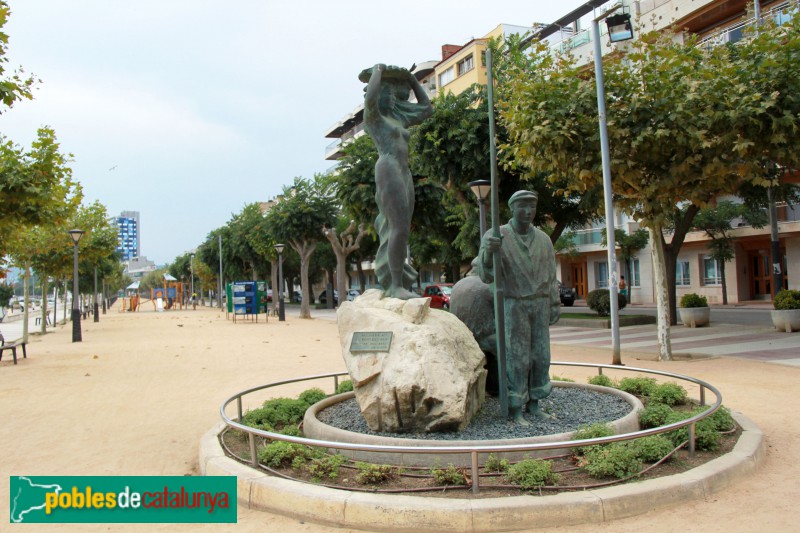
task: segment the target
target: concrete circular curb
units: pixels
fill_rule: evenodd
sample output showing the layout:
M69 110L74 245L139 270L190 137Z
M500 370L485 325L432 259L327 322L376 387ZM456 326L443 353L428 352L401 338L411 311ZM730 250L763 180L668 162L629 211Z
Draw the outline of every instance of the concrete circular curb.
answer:
M354 391L330 396L313 405L306 411L303 422L303 433L307 438L326 441L384 446L417 446L422 447L461 446L519 445L573 440L574 431L534 437L506 439L501 441L483 440L430 440L386 437L347 431L324 423L318 419L318 413L331 406L354 397ZM352 459L376 463L383 463L407 466L432 466L452 463L457 466L469 466L471 462L470 454L421 454L390 452L385 453L365 452L354 450L336 450L340 453ZM559 381L555 381L552 386L567 389L584 389L617 397L628 403L630 411L622 417L607 423L613 430L615 434L619 434L639 431L639 412L645 408L637 397L618 389L593 385ZM501 458L517 461L529 456L533 458L542 458L552 454L552 450L539 450L535 451L513 453L503 452L496 454ZM481 463L487 459L488 453L479 453L479 459Z
M750 420L740 413L732 412L733 417L744 431L731 452L687 472L660 478L599 489L543 496L520 496L481 499L437 498L343 491L270 476L226 456L218 438L225 425L222 421L201 438L199 453L200 472L204 475L237 476L238 501L243 506L307 520L321 524L375 531L408 531L433 530L445 532L488 532L608 522L687 502L708 498L756 471L766 456L766 447L761 430Z

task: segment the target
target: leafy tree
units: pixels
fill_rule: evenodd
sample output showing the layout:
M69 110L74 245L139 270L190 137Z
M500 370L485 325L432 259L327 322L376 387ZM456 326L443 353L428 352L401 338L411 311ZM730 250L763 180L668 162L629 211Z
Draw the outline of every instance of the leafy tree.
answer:
M758 178L742 172L742 160L735 150L740 139L732 127L731 116L756 112L750 89L742 84L727 48L701 49L692 37L684 43L675 43L667 33L643 33L627 51L604 59L608 108L607 112L615 204L639 220L649 230L654 256L656 291L658 305L660 358L671 359L668 324L675 315L674 277L677 254L697 212L718 195L732 193L747 181L758 183ZM601 187L601 166L594 76L577 66L569 56L552 57L543 44L536 47L521 68L510 69L502 114L512 139L507 148L515 160L536 170L570 177L569 188L580 191ZM667 243L663 232L670 220L675 220L671 242ZM677 205L683 201L689 206L679 213Z
M300 318L310 318L309 263L312 255L323 235L320 230L323 226L333 224L336 213L336 209L332 193L324 176L316 174L312 181L297 177L292 186L284 188L283 199L271 208L266 217L268 225L276 239L289 244L300 258L300 271L302 294L302 300L300 314Z
M53 130L45 127L38 129L37 136L30 150L25 151L0 134L0 256L4 256L16 250L24 249L19 229L39 225L56 224L64 220L79 203L82 197L82 190L79 184L72 179L72 171L69 166L70 156L62 153Z
M23 70L19 68L13 72L7 73L7 66L8 60L6 57L8 46L8 35L2 31L3 28L7 22L10 14L10 9L6 0L0 0L0 101L4 107L10 108L18 101L24 99L32 99L32 91L37 81L33 76L26 76ZM0 107L0 114L2 114L4 108Z
M344 300L347 289L347 281L346 260L349 255L360 248L360 244L367 232L363 223L356 228L355 220L351 220L340 234L337 228L323 228L323 234L330 243L336 258L336 284L340 300ZM341 220L339 226L343 225Z
M725 268L726 263L734 258L735 254L734 247L734 237L729 233L734 229L732 224L734 220L741 219L746 223L755 228L762 228L767 222L766 215L762 209L751 209L747 205L735 203L728 201L719 201L715 207L707 207L700 210L694 219L695 227L703 231L712 239L709 246L712 258L716 260L720 266L722 285L723 304L728 304Z

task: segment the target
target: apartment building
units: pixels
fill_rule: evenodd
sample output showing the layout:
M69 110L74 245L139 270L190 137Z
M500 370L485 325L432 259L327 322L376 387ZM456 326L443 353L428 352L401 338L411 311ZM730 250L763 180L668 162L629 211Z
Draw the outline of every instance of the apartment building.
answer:
M756 23L752 1L738 0L644 0L624 3L626 9L646 30L674 28L682 28L685 34L698 34L704 47L737 42L745 37L744 28ZM770 299L773 291L770 227L752 228L740 221L730 233L735 239L735 257L725 268L728 303ZM709 254L710 238L703 232L689 232L678 256L676 276L677 297L689 292L701 293L712 303L722 303L722 268ZM601 245L605 227L603 223L577 230L575 242L580 253L578 257L559 257L559 277L565 284L574 286L581 298L591 290L607 286L608 273L607 250ZM776 206L784 288L800 289L800 207L783 203ZM631 301L635 303L653 303L655 299L651 250L649 246L633 258L627 282ZM555 53L568 50L582 61L593 61L593 45L591 32L583 29L554 46ZM788 22L793 8L789 1L763 2L759 5L762 19L773 18L778 24ZM622 213L615 213L615 227L630 233L640 228L639 224ZM789 183L800 183L797 172L787 172L783 179ZM602 50L610 50L607 36L602 28ZM625 271L618 262L619 275Z
M461 45L443 45L441 61L424 63L424 70L414 72L432 97L440 91L449 91L458 94L474 83L486 83L484 52L489 39L514 33L528 33L548 42L554 54L569 52L587 64L593 61L593 38L588 24L598 11L621 4L624 12L630 13L644 30L678 28L700 36L704 46L734 42L744 38L744 27L755 23L752 1L742 0L652 0L612 2L608 0L590 0L551 24L536 24L530 27L501 24L485 35ZM734 260L725 265L726 284L729 303L770 298L772 291L772 264L769 227L758 229L739 224L731 233L736 239ZM558 277L567 285L574 286L582 299L592 289L607 287L608 273L607 250L601 243L605 227L605 223L574 230L579 256L558 256ZM721 267L709 255L709 239L703 232L692 232L687 237L679 255L676 280L678 297L687 292L704 294L714 304L722 301ZM778 205L778 226L785 288L800 289L800 206ZM628 275L629 297L633 303L651 303L655 301L653 264L649 245L632 259ZM340 146L363 133L363 105L359 105L325 133L336 140L326 149L326 159L335 160L341 157ZM779 23L787 22L793 8L788 1L762 2L758 5L762 18L771 17ZM615 213L614 226L630 234L640 228L639 223L622 213ZM435 265L419 270L423 284L437 282L440 274ZM606 53L611 50L605 25L601 25L601 49ZM800 183L797 173L786 173L786 182ZM363 265L368 273L371 265Z
M124 211L116 218L116 222L118 229L118 243L116 251L120 253L123 261L128 261L141 255L140 228L140 213L137 211Z

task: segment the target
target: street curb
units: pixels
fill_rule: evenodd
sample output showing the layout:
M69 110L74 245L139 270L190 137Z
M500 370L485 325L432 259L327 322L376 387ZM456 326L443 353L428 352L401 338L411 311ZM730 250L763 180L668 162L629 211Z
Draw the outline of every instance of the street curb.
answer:
M731 412L732 416L742 428L742 434L731 452L692 470L676 475L606 488L545 496L518 496L481 499L437 498L343 491L269 476L226 456L217 437L226 424L218 423L200 439L199 466L202 475L237 475L238 499L242 506L323 524L373 531L410 531L435 530L445 532L488 532L608 522L706 498L755 473L766 457L766 445L761 430L750 420L739 412Z

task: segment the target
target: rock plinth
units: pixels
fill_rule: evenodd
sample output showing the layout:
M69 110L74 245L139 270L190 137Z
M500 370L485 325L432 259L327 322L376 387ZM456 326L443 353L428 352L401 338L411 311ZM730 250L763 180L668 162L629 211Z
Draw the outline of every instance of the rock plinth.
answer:
M373 431L392 432L422 432L453 431L463 429L483 403L486 377L484 355L467 327L447 311L430 310L430 299L417 298L406 300L382 298L383 292L373 288L352 302L343 302L337 312L339 332L343 356L354 386L355 395L363 416ZM393 332L389 352L350 352L352 339L355 332Z

